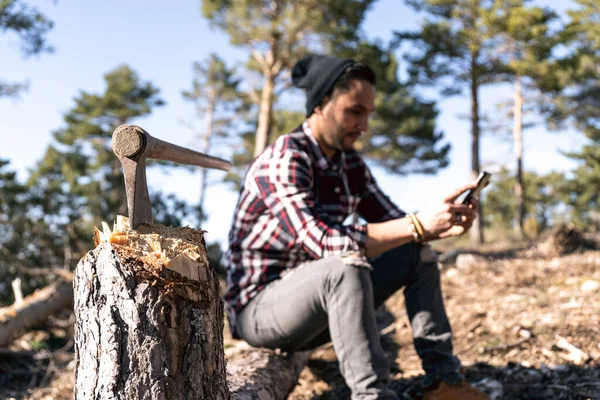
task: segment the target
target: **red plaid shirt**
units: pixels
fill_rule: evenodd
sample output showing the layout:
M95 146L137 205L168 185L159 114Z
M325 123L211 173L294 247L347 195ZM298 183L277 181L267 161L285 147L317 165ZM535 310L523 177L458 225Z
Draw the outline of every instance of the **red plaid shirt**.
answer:
M355 151L339 152L331 159L323 155L306 122L291 133L281 137L264 151L252 164L247 172L234 215L234 219L229 235L229 248L226 255L227 287L225 298L229 317L234 330L235 312L239 312L247 303L271 282L280 278L285 271L293 268L306 261L332 256L340 256L349 251L364 251L367 239L366 224L342 225L347 217L356 211L366 222L381 222L401 217L405 215L379 188L363 160Z

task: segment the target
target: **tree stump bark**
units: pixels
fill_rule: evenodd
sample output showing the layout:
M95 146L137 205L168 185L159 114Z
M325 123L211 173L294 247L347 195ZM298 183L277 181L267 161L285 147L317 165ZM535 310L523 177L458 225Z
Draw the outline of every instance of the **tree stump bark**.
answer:
M185 228L143 227L136 231L105 233L103 240L79 262L74 278L75 310L75 356L76 360L75 399L229 399L223 344L224 315L218 280L207 260L202 232ZM132 247L131 241L138 244Z

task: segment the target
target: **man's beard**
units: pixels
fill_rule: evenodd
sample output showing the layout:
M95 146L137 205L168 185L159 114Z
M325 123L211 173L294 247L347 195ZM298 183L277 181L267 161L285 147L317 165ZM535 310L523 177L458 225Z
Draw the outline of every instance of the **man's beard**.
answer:
M330 137L330 143L328 143L331 147L337 150L343 151L352 150L354 146L355 141L361 136L361 132L357 131L346 132L343 126L336 122L332 116L328 123L329 127L330 127L329 131L334 133L328 137ZM350 145L344 145L347 138L355 135L355 140L352 141Z

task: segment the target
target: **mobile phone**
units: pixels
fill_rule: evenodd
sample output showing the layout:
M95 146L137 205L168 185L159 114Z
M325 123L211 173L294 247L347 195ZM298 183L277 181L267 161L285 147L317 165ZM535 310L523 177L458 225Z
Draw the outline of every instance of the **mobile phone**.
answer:
M481 190L489 183L491 176L489 172L482 171L477 179L477 184L476 188L467 190L465 197L462 202L463 205L467 205L470 204L472 198L478 197Z

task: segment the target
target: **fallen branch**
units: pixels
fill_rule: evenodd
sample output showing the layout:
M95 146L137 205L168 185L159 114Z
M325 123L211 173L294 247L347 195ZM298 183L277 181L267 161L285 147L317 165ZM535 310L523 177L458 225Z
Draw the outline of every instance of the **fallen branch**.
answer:
M27 269L23 269L22 273L31 276L44 276L55 275L60 277L69 282L73 280L73 272L65 269L53 268L31 268Z
M73 288L71 282L56 282L45 287L24 298L22 302L0 309L0 347L6 346L21 335L27 330L42 323L51 315L66 308L71 306L73 302Z

